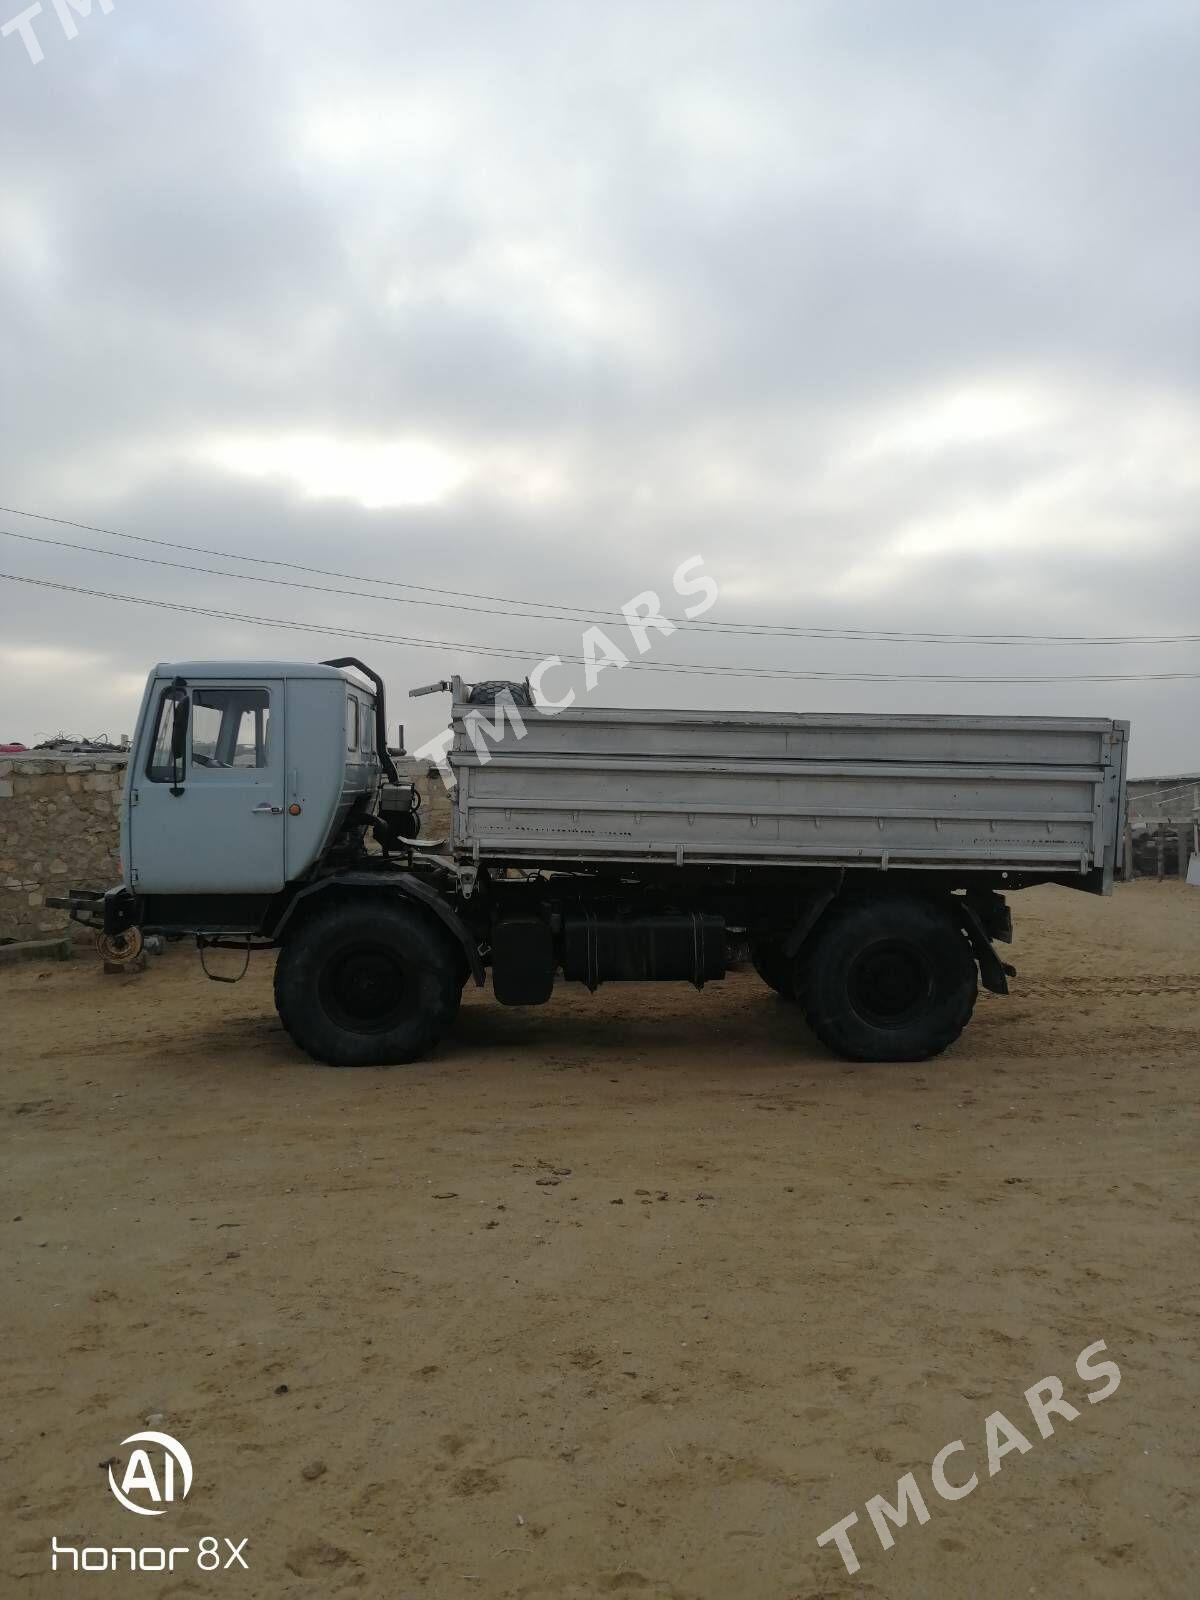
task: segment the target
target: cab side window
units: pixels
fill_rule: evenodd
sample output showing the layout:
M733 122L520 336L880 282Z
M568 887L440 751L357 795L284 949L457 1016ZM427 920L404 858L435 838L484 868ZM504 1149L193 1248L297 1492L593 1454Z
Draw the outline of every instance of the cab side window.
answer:
M268 690L259 688L193 689L190 724L192 768L198 771L261 769L268 765L270 754L270 698Z
M171 752L173 720L177 695L169 689L164 689L160 695L154 742L147 762L146 775L151 782L168 783L173 781L173 768Z
M346 746L348 751L357 751L359 742L359 701L352 695L348 695L347 699L346 722Z

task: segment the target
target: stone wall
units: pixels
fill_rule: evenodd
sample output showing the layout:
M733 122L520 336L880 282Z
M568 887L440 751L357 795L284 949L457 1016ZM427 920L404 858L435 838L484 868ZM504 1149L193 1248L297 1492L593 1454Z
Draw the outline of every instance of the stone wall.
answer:
M0 939L32 939L72 927L66 913L46 908L45 898L64 895L70 887L106 888L120 882L118 804L127 758L123 755L62 755L38 752L0 757ZM451 801L435 769L419 768L415 761L400 759L397 764L402 780L416 780L422 799L422 833L427 838L445 838L449 830Z
M65 894L70 887L107 887L119 881L118 804L126 759L124 755L60 755L49 751L0 756L0 939L32 939L72 927L66 913L46 908L46 897Z

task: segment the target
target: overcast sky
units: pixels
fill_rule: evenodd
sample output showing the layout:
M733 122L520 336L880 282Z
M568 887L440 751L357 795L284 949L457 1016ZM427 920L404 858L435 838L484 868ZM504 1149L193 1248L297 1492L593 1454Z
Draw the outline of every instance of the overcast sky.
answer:
M721 590L706 620L866 630L1085 635L1200 633L1200 48L1197 0L604 0L360 0L353 6L274 0L121 0L84 18L45 9L0 41L0 108L6 157L0 200L0 502L132 534L411 584L356 598L150 565L131 554L358 590L368 586L133 543L0 513L0 530L120 552L120 558L0 537L0 571L82 587L311 624L327 634L294 632L0 582L0 740L131 731L146 670L159 659L365 655L385 676L414 743L444 723L445 699L401 703L407 687L447 675L520 677L541 653L579 654L582 623L468 612L432 590L459 590L608 613L698 553ZM1200 681L1003 684L996 677L1200 672L1198 643L1011 646L756 637L679 631L646 662L982 678L984 682L841 683L607 671L597 702L789 709L1094 714L1132 718L1136 772L1200 768ZM352 629L446 644L366 643ZM0 0L0 25L30 0Z

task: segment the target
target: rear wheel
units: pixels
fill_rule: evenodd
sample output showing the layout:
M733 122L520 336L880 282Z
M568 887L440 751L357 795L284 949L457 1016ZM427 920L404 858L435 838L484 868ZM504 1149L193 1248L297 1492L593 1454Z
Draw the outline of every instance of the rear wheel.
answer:
M957 1038L971 1016L977 993L976 965L969 944L947 908L933 901L901 899L854 902L832 908L818 929L798 985L800 1003L815 1034L836 1054L856 1061L912 1061L926 1059L943 1051Z
M274 983L275 1001L284 1028L299 1047L318 1060L334 1066L363 1066L410 1062L428 1054L457 1011L460 997L457 967L448 939L413 907L380 900L365 904L343 903L309 916L296 928L278 956Z
M785 999L794 1000L798 973L797 960L786 956L780 943L766 940L756 941L751 946L751 958L756 971L765 983Z

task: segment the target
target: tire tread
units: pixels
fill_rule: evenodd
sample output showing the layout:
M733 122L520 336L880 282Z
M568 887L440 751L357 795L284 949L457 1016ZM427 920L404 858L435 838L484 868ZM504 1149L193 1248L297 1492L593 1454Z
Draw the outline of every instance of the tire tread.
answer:
M346 1067L403 1064L420 1059L433 1051L443 1029L456 1015L461 992L448 940L415 906L388 900L374 905L345 900L313 912L294 930L277 957L273 986L275 1004L283 1028L296 1047L327 1066ZM339 1026L321 1007L317 982L322 958L330 956L340 938L362 935L365 926L370 933L408 951L407 958L419 971L427 1003L387 1033L357 1034Z
M824 1045L842 1058L861 1062L876 1061L911 1062L938 1056L958 1038L972 1016L978 990L976 960L949 907L927 899L899 898L892 900L853 900L835 904L822 920L798 980L797 998L811 1030ZM937 951L936 965L947 989L932 1014L895 1029L875 1028L853 1011L842 994L841 979L857 944L860 948L882 933L918 938Z

